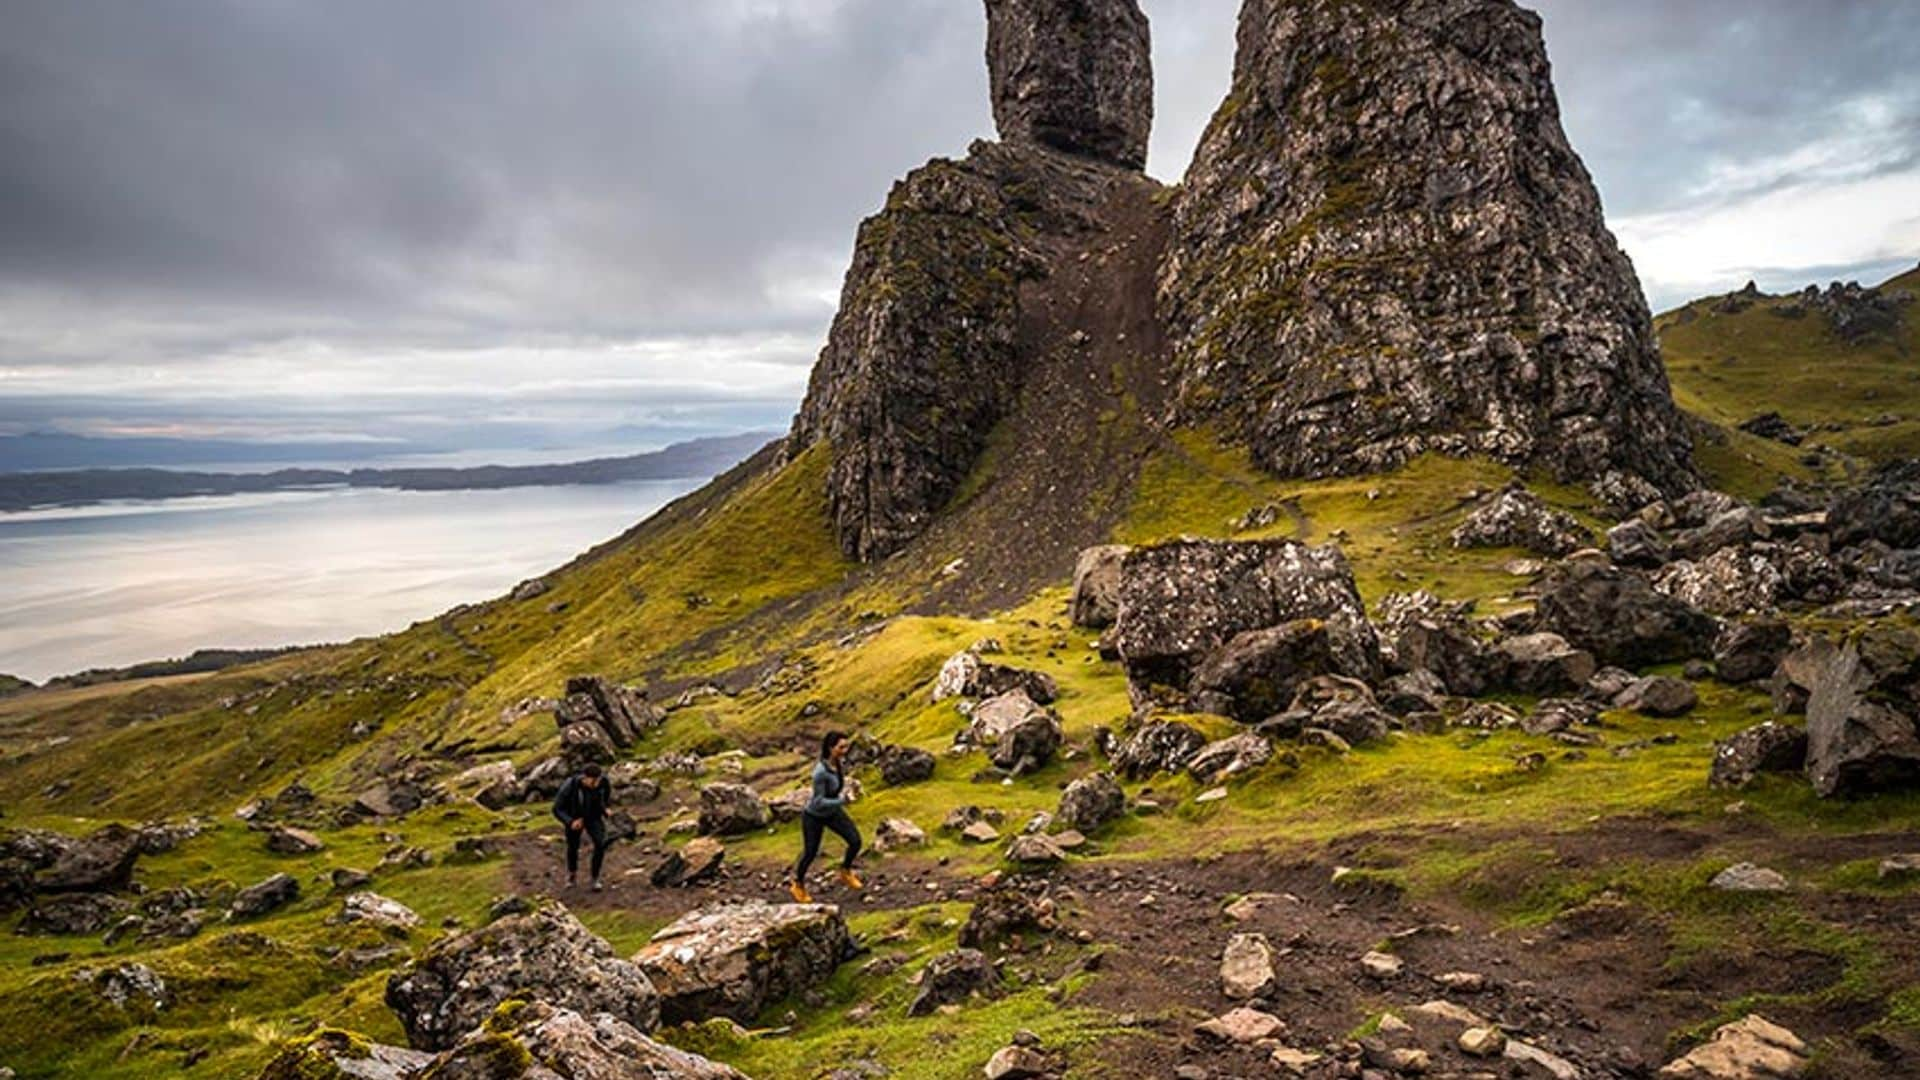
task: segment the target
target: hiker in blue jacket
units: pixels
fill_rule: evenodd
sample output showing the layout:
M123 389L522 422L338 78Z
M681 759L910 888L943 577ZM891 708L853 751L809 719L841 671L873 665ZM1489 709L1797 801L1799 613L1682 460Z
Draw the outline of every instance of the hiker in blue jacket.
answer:
M833 732L823 737L820 755L813 768L811 797L801 816L803 850L789 881L789 891L796 903L812 903L805 885L808 872L819 851L824 831L831 830L846 842L846 850L838 876L849 889L862 890L863 884L853 870L853 864L862 847L861 835L844 808L851 800L842 763L850 743L845 733Z

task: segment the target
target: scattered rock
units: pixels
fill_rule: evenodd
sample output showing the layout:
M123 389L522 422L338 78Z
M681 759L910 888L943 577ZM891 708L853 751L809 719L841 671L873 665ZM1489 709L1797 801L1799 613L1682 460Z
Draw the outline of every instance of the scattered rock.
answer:
M1046 1056L1038 1050L1026 1046L1012 1045L997 1051L983 1068L988 1080L1031 1080L1048 1075L1050 1071L1050 1064Z
M1601 664L1636 669L1710 655L1718 627L1711 617L1683 602L1655 591L1641 573L1594 562L1573 562L1562 567L1546 582L1535 609L1540 630L1556 633L1577 648L1591 652Z
M1768 720L1716 743L1709 779L1711 785L1717 788L1737 789L1747 786L1761 773L1799 772L1805 766L1808 742L1805 730Z
M1063 730L1058 716L1031 699L1023 690L1015 689L982 702L971 711L969 727L963 734L964 742L987 751L989 758L996 767L1017 773L1028 772L1046 766L1058 750L1063 738Z
M410 930L423 924L420 916L405 905L375 893L362 891L350 894L343 899L341 909L329 922L335 924L367 923L391 929Z
M1901 711L1875 691L1881 686L1910 679L1915 659L1901 646L1905 635L1868 635L1833 654L1818 672L1807 706L1807 774L1820 796L1852 796L1880 790L1920 786L1920 736L1913 716ZM1872 664L1863 659L1862 648L1870 650Z
M1546 631L1508 638L1495 645L1490 659L1499 673L1496 678L1501 685L1521 694L1544 695L1577 692L1591 680L1598 668L1594 656L1586 651L1574 648L1563 636Z
M714 879L718 874L725 857L726 849L718 839L710 836L700 836L669 852L650 874L649 881L656 888L671 888L698 884Z
M46 834L52 842L51 858L34 876L34 890L43 893L110 892L126 889L131 883L135 864L141 853L140 834L121 825L108 825L83 838L75 839Z
M229 908L229 918L235 920L260 917L299 899L300 887L298 881L287 873L277 873L262 881L239 891L235 896Z
M736 1070L652 1039L626 1021L607 1014L587 1014L537 1001L504 1005L482 1027L466 1035L455 1046L438 1056L424 1074L436 1078L485 1078L489 1080L549 1080L558 1076L598 1080L747 1080Z
M736 836L765 828L772 821L772 811L759 794L747 785L729 782L715 782L701 789L698 830L701 835Z
M815 987L830 977L851 949L851 936L838 909L828 905L771 904L760 901L744 901L703 908L685 915L661 931L633 958L660 994L660 1014L669 1024L726 1015L742 1023L751 1023L766 1003Z
M1790 1080L1806 1073L1810 1064L1810 1051L1806 1044L1791 1032L1757 1015L1748 1016L1717 1029L1711 1040L1663 1068L1658 1075L1664 1080Z
M1065 789L1055 818L1061 825L1084 833L1091 833L1126 813L1126 794L1110 773L1096 772L1075 780Z
M989 844L997 842L1000 838L1000 833L989 823L983 820L973 822L963 827L960 834L962 841L975 844Z
M1507 1041L1505 1035L1496 1028L1486 1027L1470 1027L1461 1033L1456 1043L1460 1050L1471 1057L1486 1058L1494 1058L1503 1055Z
M875 848L881 852L924 846L928 840L926 832L908 818L885 818L875 831Z
M1187 771L1202 783L1215 783L1265 765L1273 758L1273 745L1257 733L1245 732L1208 744L1187 762Z
M371 1043L356 1035L334 1029L322 1029L312 1035L289 1042L270 1060L256 1080L408 1080L426 1070L435 1060L432 1053Z
M1277 980L1274 964L1276 953L1264 935L1255 933L1239 933L1230 939L1223 955L1220 972L1223 993L1230 999L1243 1000L1266 996L1275 988Z
M1123 742L1109 758L1116 771L1132 780L1146 779L1159 772L1176 772L1184 768L1188 761L1207 744L1206 736L1190 725L1176 721L1152 721L1144 724Z
M1791 629L1785 621L1775 618L1764 618L1729 623L1717 641L1714 650L1715 674L1723 681L1735 684L1749 683L1770 677L1791 647Z
M1007 849L1007 858L1014 862L1027 865L1049 865L1064 862L1067 853L1050 836L1035 833L1022 835L1015 838Z
M1360 963L1363 972L1372 978L1382 980L1389 979L1398 976L1404 968L1404 963L1398 956L1377 951L1370 951L1361 957Z
M1644 715L1667 718L1678 717L1692 711L1698 703L1698 696L1692 685L1684 680L1666 676L1654 676L1641 679L1627 687L1613 702L1615 707L1634 711Z
M1055 681L1045 673L986 662L973 650L965 650L954 655L944 664L936 680L932 695L933 702L957 698L988 699L1019 689L1036 704L1049 704L1057 699L1058 691Z
M613 748L623 750L632 747L643 735L665 723L667 712L652 703L643 689L619 685L598 675L571 678L566 685L566 697L555 711L557 723L563 731L577 724L590 723L600 728Z
M928 1015L943 1006L960 1004L977 994L986 995L998 990L1001 981L999 974L985 954L976 949L960 948L934 957L921 972L918 992L907 1010L910 1016Z
M1882 881L1895 881L1920 876L1920 853L1905 853L1886 857L1880 863L1878 869L1878 878Z
M985 890L976 901L958 935L958 942L963 948L983 949L1014 934L1030 932L1050 932L1056 927L1055 906L1048 897L1010 883Z
M1196 1032L1226 1042L1238 1044L1250 1044L1283 1036L1286 1030L1286 1024L1275 1016L1255 1009L1240 1007L1197 1025Z
M936 768L936 757L928 751L904 746L887 746L881 750L877 762L884 783L890 786L897 786L931 780Z
M515 997L595 1015L605 1013L644 1032L653 1030L660 1014L660 996L639 966L616 955L610 945L586 929L561 905L549 902L528 913L503 917L480 929L441 938L409 966L389 978L384 998L407 1032L410 1044L425 1050L446 1050L487 1019L501 1002Z
M314 833L301 829L283 825L274 827L266 836L266 846L269 851L285 855L302 855L316 853L324 849L325 845Z
M1751 893L1774 893L1787 891L1790 887L1786 878L1776 871L1743 861L1725 868L1711 880L1711 887L1721 891Z
M80 969L73 974L75 981L86 985L119 1011L134 1011L149 1014L163 1009L172 1003L173 997L165 982L147 965L140 963L128 963L105 969Z
M66 936L99 934L128 914L132 906L108 894L88 893L74 893L35 897L15 927L15 933L24 936Z

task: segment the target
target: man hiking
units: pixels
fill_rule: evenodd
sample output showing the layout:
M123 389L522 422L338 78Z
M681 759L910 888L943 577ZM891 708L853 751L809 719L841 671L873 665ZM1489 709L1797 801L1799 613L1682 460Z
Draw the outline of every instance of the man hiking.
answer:
M553 803L553 812L565 828L569 888L577 886L579 854L583 835L592 840L591 866L591 890L602 890L601 874L606 844L606 817L610 800L610 786L599 765L589 763L579 774L568 779L561 787Z
M853 870L853 864L862 847L861 835L844 808L851 800L842 763L850 743L845 733L831 732L823 738L819 757L813 768L811 797L801 816L803 849L788 884L790 893L796 903L812 903L805 884L809 870L819 851L824 831L831 830L845 842L846 849L838 877L849 889L860 890L864 885Z

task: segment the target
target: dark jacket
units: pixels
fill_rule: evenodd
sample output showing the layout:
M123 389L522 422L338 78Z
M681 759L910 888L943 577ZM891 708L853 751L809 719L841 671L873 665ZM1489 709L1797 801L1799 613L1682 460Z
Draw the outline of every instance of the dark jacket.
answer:
M597 825L603 821L610 803L611 786L608 778L602 776L596 786L590 790L580 782L580 777L575 776L568 779L561 787L553 802L553 813L563 825L570 825L576 819L583 818L591 825Z
M812 772L812 790L810 799L805 808L806 814L818 818L830 818L843 809L847 801L843 794L845 784L844 775L825 759L819 759Z

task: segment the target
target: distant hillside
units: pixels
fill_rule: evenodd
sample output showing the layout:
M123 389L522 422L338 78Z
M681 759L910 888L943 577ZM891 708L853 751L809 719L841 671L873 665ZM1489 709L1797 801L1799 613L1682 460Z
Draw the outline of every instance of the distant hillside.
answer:
M34 683L8 674L0 674L0 697L36 688Z
M763 432L693 440L645 454L552 465L343 470L289 469L260 474L190 472L161 469L97 469L0 475L0 512L54 505L79 505L115 499L156 499L266 492L329 486L415 490L485 490L524 487L620 483L628 481L703 478L727 470L776 436Z
M1773 297L1753 289L1694 301L1655 320L1675 396L1682 407L1714 425L1774 434L1773 446L1817 465L1838 454L1877 462L1920 452L1920 268L1873 288L1831 287ZM1771 426L1765 418L1776 412L1785 426Z

